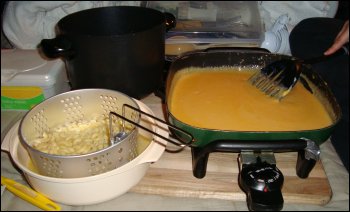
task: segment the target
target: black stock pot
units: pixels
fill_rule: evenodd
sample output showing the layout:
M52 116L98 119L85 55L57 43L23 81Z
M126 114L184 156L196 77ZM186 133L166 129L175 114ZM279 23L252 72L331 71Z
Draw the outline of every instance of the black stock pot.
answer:
M171 14L163 13L153 9L141 7L127 6L114 6L89 9L70 14L60 20L57 24L57 36L52 39L45 39L41 41L40 48L46 57L53 58L61 57L65 61L69 80L73 89L92 88L105 88L119 91L135 98L139 99L153 92L159 85L161 78L164 61L165 35L166 29L169 29L175 25L175 19Z

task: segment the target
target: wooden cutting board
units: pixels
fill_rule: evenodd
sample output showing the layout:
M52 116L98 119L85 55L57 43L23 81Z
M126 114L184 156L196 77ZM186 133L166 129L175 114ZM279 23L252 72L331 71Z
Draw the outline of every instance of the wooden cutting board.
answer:
M246 195L240 188L238 184L238 175L239 171L237 159L239 153L211 153L209 157L206 176L201 179L195 178L192 173L192 162L190 148L178 153L171 153L165 152L158 162L153 163L143 179L130 191L133 192L147 194L154 194L179 197L208 198L212 198L239 201L246 201ZM330 200L332 195L332 191L321 162L319 160L307 179L302 179L297 176L295 167L297 158L297 152L290 152L288 153L275 153L277 167L280 169L284 176L284 184L282 190L285 203L301 203L323 205L327 204Z

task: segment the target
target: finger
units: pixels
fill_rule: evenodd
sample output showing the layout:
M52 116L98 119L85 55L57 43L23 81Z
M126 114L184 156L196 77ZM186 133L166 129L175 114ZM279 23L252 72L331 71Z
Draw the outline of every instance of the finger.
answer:
M349 39L348 35L345 33L349 33L347 32L343 33L342 33L338 35L335 41L331 47L323 53L325 54L323 55L328 55L332 54L342 47L342 46L350 40L347 39Z
M324 55L330 55L332 54L342 47L342 44L340 43L334 43L329 49L324 52Z

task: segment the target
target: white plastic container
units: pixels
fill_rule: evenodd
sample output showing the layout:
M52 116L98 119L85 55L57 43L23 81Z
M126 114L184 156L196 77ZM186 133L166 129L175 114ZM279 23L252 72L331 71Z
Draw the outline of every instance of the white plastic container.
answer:
M45 99L60 93L65 92L70 90L64 62L60 59L54 60L46 60L42 58L36 50L11 49L1 50L1 110L28 110Z
M155 9L164 12L168 12L172 14L176 17L176 27L170 30L166 33L165 52L166 56L177 55L191 51L207 49L213 47L259 47L264 40L264 30L258 7L258 2L254 1L147 1L147 7Z

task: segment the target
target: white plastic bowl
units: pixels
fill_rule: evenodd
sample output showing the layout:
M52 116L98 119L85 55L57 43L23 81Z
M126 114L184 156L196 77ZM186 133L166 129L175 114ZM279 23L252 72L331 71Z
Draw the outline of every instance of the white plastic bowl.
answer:
M19 140L18 133L19 121L9 131L3 141L1 149L9 152L14 162L23 172L28 182L34 189L56 202L68 205L86 205L100 203L117 197L125 193L139 182L143 178L152 162L156 162L164 152L166 146L166 142L139 128L139 133L148 138L153 139L146 149L134 159L126 164L114 170L93 176L78 178L57 178L41 175L33 171L30 167L31 161L28 153ZM139 124L163 136L168 138L168 132L165 131L162 124L148 117L144 116ZM139 105L141 110L154 116L153 113L146 105L139 101L135 100ZM163 127L154 127L154 123L158 126Z

